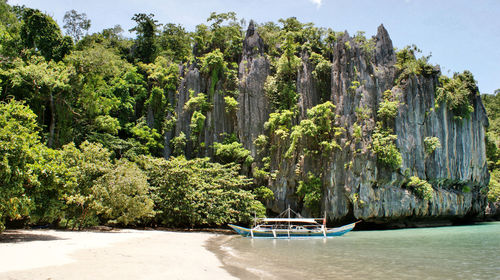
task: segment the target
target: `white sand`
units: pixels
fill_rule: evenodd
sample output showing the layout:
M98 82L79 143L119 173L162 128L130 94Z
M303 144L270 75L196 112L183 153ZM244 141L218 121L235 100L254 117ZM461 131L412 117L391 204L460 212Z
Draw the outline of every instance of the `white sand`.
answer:
M43 230L21 230L19 231L8 231L3 235L10 238L0 238L0 264L0 279L177 279L235 279L227 271L222 268L222 264L216 256L204 247L207 240L217 234L203 233L124 230L112 232L78 232Z

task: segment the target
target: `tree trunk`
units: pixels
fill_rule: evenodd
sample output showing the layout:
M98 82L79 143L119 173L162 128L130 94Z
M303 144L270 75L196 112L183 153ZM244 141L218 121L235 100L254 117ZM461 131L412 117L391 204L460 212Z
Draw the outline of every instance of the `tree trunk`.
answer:
M51 117L49 129L49 137L47 146L50 148L52 147L54 141L55 125L56 118L55 115L56 114L55 111L54 98L52 92L50 94L50 100L49 98L50 105Z

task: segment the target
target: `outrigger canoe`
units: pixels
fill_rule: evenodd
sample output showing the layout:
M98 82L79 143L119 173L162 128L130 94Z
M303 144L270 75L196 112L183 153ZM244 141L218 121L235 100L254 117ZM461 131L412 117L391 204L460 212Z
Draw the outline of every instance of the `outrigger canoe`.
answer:
M324 238L344 235L345 234L353 229L358 222L353 223L339 227L333 228L326 228L326 218L287 218L264 218L256 219L255 226L251 228L247 228L235 225L229 224L230 227L243 237L260 238L306 238L317 237ZM290 217L290 212L294 212L289 208L279 215L281 216L287 211ZM317 220L323 220L323 224L318 223Z

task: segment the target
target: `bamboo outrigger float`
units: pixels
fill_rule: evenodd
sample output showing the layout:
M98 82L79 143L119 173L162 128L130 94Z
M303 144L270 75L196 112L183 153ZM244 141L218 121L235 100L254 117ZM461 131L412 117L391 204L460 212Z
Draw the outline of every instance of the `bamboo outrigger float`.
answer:
M247 228L230 224L228 225L239 234L244 237L259 238L301 238L320 237L324 238L344 235L346 233L352 230L358 222L353 223L335 228L326 228L326 214L324 218L304 218L289 208L281 213L278 218L256 218L253 228ZM291 218L290 215L293 212L298 218ZM322 225L316 221L323 221Z

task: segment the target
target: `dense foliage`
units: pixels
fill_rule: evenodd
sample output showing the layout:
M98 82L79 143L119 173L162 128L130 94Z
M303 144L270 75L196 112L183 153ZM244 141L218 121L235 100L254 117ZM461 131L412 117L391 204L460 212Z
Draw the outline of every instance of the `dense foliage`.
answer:
M241 166L248 169L253 159L236 137L226 137L222 143L213 143L214 160L226 165L211 163L206 160L172 158L171 161L153 159L164 154L164 134L174 128L176 117L174 95L180 83L179 63L198 61L202 74L210 80L206 93L191 91L191 98L183 108L191 114L190 134L181 133L170 140L171 155L183 155L189 146L195 155L203 151L205 122L219 83L223 84L226 114L235 114L237 109L237 63L241 55L242 27L233 13L212 13L205 24L198 25L195 32L188 32L181 26L170 23L165 25L159 24L152 14L135 14L132 18L136 25L130 30L138 36L133 40L122 37L120 25L91 35L86 34L92 22L84 14L71 9L64 16L64 28L69 36L64 36L56 22L41 11L24 7L12 7L2 0L0 6L2 20L0 24L0 98L6 101L2 105L2 157L0 203L0 227L8 220L24 218L31 223L50 223L73 228L105 223L122 225L154 223L170 226L178 225L187 226L218 225L228 222L247 222L254 211L261 215L264 208L252 193L253 183L239 174ZM254 191L263 200L272 197L267 188L261 187ZM187 174L188 181L171 180L180 174ZM160 177L177 185L158 183ZM191 200L178 200L182 195L191 196ZM13 98L26 102L7 101Z
M156 205L158 213L156 217L158 223L173 226L195 226L200 225L211 226L229 223L250 223L254 213L261 216L265 213L265 208L261 203L254 199L254 194L241 188L250 185L250 180L238 174L239 167L234 164L223 165L210 162L209 158L200 158L192 160L187 160L183 157L172 158L168 161L161 158L144 157L139 159L140 164L147 174L151 185L156 189Z
M356 122L350 127L342 127L331 97L333 47L345 34L289 18L257 25L256 29L265 43L259 54L269 62L269 74L263 86L271 111L263 133L254 142L256 151L250 151L236 127L238 111L246 101L239 98L239 75L245 23L232 12L210 14L205 24L199 24L192 33L174 23L160 24L153 14L136 14L132 17L134 38L125 38L119 25L88 35L91 22L85 14L72 10L64 16L64 32L50 16L36 9L9 5L5 0L0 1L0 229L10 222L20 220L26 224L47 224L70 228L81 228L96 225L218 226L227 223L248 223L253 214L264 215L263 203L273 199L274 193L268 188L288 161L295 161L295 194L300 204L316 215L321 211L324 177L320 171L303 170L302 162L322 157L316 162L328 162L336 152L359 153L372 152L383 166L393 170L401 166L402 157L397 148L393 122L399 111L399 96L390 90L385 92L376 108L356 107ZM441 78L436 100L450 107L457 117L466 117L471 113L469 101L471 94L477 94L473 77L468 71L451 78ZM429 57L416 58L417 47L409 47L397 52L396 83L401 87L414 76L436 74L435 68L427 62ZM311 109L299 111L298 76L305 67L309 69L318 95ZM358 48L367 62L373 60L375 41L358 32L352 40L345 43L347 49ZM500 166L497 133L490 127L488 156L490 169ZM347 86L349 94L357 94L364 85L359 79L359 72L354 65L356 76ZM428 155L439 147L439 140L429 138L424 141ZM199 82L196 91L186 77L191 69ZM368 142L365 150L358 147L363 140Z
M490 180L488 198L489 202L500 202L500 89L496 90L494 95L486 94L481 96L485 106L489 120L489 125L486 136L486 149L488 164L488 168L490 172Z
M0 229L4 228L4 223L6 219L18 219L28 214L32 204L30 197L26 193L28 188L34 186L36 178L30 165L34 164L37 160L42 146L37 132L36 117L33 113L21 103L15 101L11 101L7 103L0 103L0 181L1 185L0 200Z

